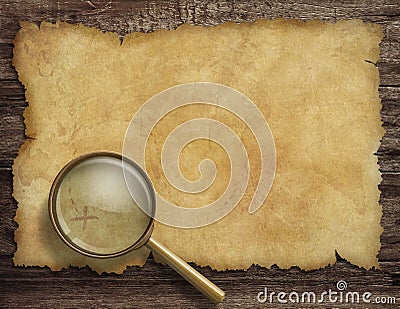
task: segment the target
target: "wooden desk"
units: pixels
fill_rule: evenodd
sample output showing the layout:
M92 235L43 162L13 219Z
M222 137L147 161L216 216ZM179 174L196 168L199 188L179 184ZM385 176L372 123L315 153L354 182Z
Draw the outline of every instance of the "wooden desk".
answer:
M297 304L258 304L256 297L266 287L273 291L298 292L312 291L316 293L336 288L336 281L345 280L350 290L360 292L369 291L374 296L388 296L397 297L397 305L383 305L371 304L369 308L394 308L400 303L400 167L399 159L400 151L400 2L396 0L374 0L326 1L294 0L280 3L276 1L174 1L68 1L30 1L3 0L0 5L0 189L0 307L8 308L35 307L132 307L136 308L155 307L215 307L168 267L159 265L150 260L143 268L131 267L122 275L98 275L88 269L71 268L58 272L52 272L47 268L32 267L26 268L13 266L12 258L16 247L13 238L17 225L13 220L17 206L12 196L12 175L11 166L20 146L25 139L22 113L26 106L24 90L11 63L13 46L12 41L19 28L18 20L35 22L46 21L54 22L58 20L94 26L106 30L118 32L122 36L131 31L150 31L162 28L172 29L185 22L200 25L214 25L228 20L241 21L275 17L330 20L357 18L382 25L386 36L381 44L381 60L378 64L381 80L379 89L383 104L382 117L386 133L378 153L383 179L380 186L384 233L381 238L382 247L379 256L381 270L367 271L351 265L339 257L336 264L321 270L305 272L298 269L282 270L275 267L269 270L254 266L247 271L230 271L218 273L208 268L195 267L226 291L226 299L219 307L233 308L240 305L256 307L297 308ZM361 307L365 309L366 305L323 303L321 307L338 307L342 308ZM300 307L315 307L304 304Z

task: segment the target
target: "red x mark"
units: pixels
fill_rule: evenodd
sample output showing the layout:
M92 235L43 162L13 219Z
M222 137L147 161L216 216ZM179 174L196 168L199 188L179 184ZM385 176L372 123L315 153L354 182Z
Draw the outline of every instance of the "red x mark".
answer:
M83 230L84 230L86 226L87 220L92 219L100 219L96 216L92 215L88 216L88 208L86 205L83 210L84 212L83 216L78 216L71 219L71 221L84 221L83 224Z

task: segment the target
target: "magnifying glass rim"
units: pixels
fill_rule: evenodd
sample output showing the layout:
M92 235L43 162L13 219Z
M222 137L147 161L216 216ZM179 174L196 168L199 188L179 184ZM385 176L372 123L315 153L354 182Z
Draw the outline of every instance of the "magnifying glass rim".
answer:
M116 257L125 254L130 251L137 249L146 243L150 237L153 230L156 201L155 191L151 181L143 169L134 161L118 153L109 151L97 151L81 155L67 163L59 172L54 180L50 191L48 203L49 213L52 224L59 237L72 249L86 256L98 258L107 258ZM151 211L150 221L144 232L140 238L130 246L118 252L106 254L99 254L82 248L71 241L64 232L60 225L57 217L56 202L58 192L61 184L65 176L76 166L86 160L98 157L107 157L116 158L122 162L127 163L137 170L141 175L147 184L150 191L151 205Z

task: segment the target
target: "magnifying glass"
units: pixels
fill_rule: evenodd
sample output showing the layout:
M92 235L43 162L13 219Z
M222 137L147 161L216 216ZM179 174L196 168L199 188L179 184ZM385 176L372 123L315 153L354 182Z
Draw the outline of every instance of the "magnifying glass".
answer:
M49 212L52 223L58 235L71 248L84 255L96 258L110 258L119 256L144 246L150 249L201 292L215 303L223 300L225 293L214 284L161 244L151 237L154 225L153 219L156 208L156 200L154 188L150 180L142 168L133 161L116 153L110 152L95 152L80 156L66 164L56 177L51 188L49 198ZM129 182L131 191L129 192L125 181Z

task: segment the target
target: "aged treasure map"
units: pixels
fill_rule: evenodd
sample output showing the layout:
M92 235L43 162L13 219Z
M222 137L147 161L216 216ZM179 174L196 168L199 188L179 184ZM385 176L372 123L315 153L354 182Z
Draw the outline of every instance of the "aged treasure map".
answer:
M46 265L53 270L74 266L88 266L97 272L122 272L129 265L144 265L149 252L145 247L116 258L100 260L83 256L69 248L60 240L50 222L47 204L50 187L59 170L71 159L92 151L107 150L121 153L126 130L135 112L153 96L171 87L192 82L212 82L230 87L248 97L258 108L269 125L276 146L276 172L272 187L266 199L257 211L249 213L248 209L260 176L261 157L255 134L237 115L217 106L198 104L183 106L165 115L153 129L145 149L146 169L158 194L182 207L201 207L218 198L224 191L232 174L229 157L223 146L204 138L193 141L184 147L179 156L180 170L187 179L194 181L200 177L199 164L204 159L213 160L216 170L215 180L207 190L193 194L176 190L163 175L160 153L167 135L177 126L193 118L215 119L232 129L244 144L249 162L250 176L242 198L232 212L219 221L203 227L188 229L177 228L156 222L153 236L167 247L187 261L219 270L248 268L253 264L269 267L275 264L282 268L297 266L307 270L326 266L336 261L335 252L355 265L366 268L379 267L377 258L382 230L378 188L381 178L375 154L384 133L380 118L381 103L378 95L379 73L375 64L379 58L379 44L383 36L380 26L356 20L328 23L312 21L259 20L253 23L228 23L211 27L183 25L174 30L162 30L151 33L131 33L120 40L118 34L78 25L22 22L14 41L15 46L13 63L26 90L26 98L29 104L24 113L27 139L21 148L13 166L15 198L18 202L15 265ZM95 220L87 220L88 229ZM76 214L77 221L84 214Z

